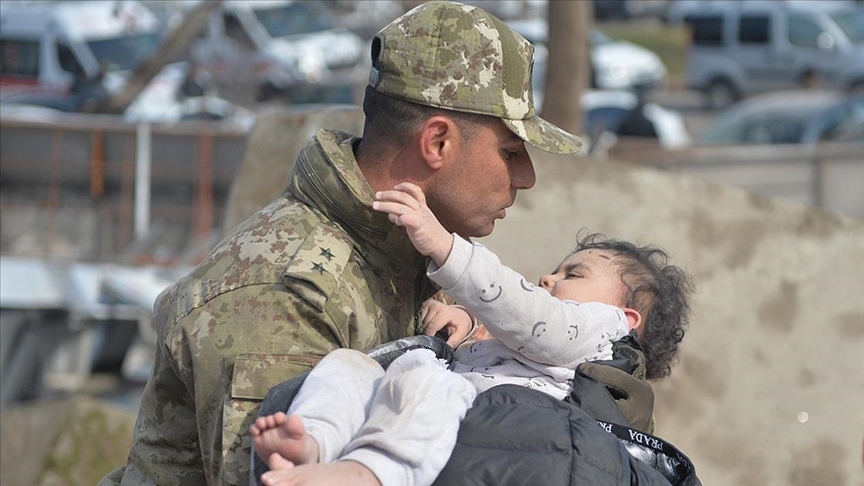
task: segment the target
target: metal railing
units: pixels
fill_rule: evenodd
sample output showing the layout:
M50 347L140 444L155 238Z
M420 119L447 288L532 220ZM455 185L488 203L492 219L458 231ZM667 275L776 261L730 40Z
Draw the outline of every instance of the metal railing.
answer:
M159 260L155 247L162 246L162 253L174 253L163 259L168 263L192 242L210 237L219 227L231 181L242 163L248 129L208 121L183 121L170 125L144 125L127 122L115 116L68 114L51 114L38 119L4 114L0 119L0 209L4 221L0 251L36 256L67 257L86 260L111 260L133 248L140 260ZM165 250L167 234L178 232L183 236L170 242L171 250Z
M2 216L0 251L21 255L63 257L81 260L114 260L125 257L131 263L173 263L192 247L195 251L188 259L195 260L209 249L208 242L219 236L232 180L243 161L248 130L214 122L184 121L171 125L144 126L101 115L56 114L36 120L5 114L0 117L0 212ZM840 142L816 145L699 147L671 151L631 139L622 139L608 155L612 158L679 172L722 185L737 186L760 195L783 198L864 219L864 145Z

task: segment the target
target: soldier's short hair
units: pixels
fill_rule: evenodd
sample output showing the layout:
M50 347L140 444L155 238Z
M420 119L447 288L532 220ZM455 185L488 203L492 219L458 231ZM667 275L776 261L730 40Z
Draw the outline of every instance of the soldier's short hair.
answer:
M429 118L436 115L444 115L449 117L460 127L467 140L471 140L480 125L496 120L492 116L453 111L406 101L378 92L367 86L363 106L365 116L363 136L372 139L391 142L399 145L407 143L417 132L422 124Z

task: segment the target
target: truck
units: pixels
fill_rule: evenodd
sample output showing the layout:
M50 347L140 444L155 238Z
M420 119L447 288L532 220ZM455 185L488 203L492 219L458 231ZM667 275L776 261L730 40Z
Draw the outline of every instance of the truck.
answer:
M97 97L119 92L135 68L161 44L164 25L141 3L135 0L117 1L105 0L83 1L27 1L5 0L0 3L0 103L39 104L62 111L78 111L71 104L81 103L88 96ZM164 120L177 110L176 92L185 77L187 66L186 62L176 62L168 65L153 79L125 112L126 118L142 120Z

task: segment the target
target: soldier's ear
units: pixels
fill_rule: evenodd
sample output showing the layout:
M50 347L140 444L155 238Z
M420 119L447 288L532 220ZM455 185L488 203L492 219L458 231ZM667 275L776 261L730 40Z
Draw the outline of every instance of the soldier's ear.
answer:
M425 163L430 170L434 171L442 167L448 159L454 157L456 144L454 138L457 131L455 125L452 120L448 117L440 115L436 115L427 119L422 126L420 130L419 137L420 154Z

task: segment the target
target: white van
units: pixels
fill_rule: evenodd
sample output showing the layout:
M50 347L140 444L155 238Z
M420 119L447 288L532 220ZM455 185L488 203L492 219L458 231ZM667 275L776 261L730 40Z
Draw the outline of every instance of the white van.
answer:
M193 43L190 50L192 61L207 70L217 80L242 76L254 75L260 100L284 94L287 90L357 81L366 76L368 69L363 62L363 54L368 52L367 42L347 29L338 27L322 3L316 2L284 0L226 0L221 8L212 13L203 32Z
M628 89L661 87L667 82L667 70L659 56L651 50L630 42L610 37L595 28L589 35L590 55L592 67L590 82L592 88L603 89ZM541 78L534 83L535 91L542 88L545 76L548 36L548 21L544 18L535 17L531 19L506 21L508 25L535 45L535 73Z
M737 2L715 1L681 2L670 21L675 23L678 19L689 27L691 40L686 77L688 88L702 91L709 107L722 108L743 97L758 92L814 85L853 90L864 89L864 7L851 2L835 1L811 1L749 0Z
M69 92L77 75L93 80L104 73L103 86L109 93L121 90L133 69L160 45L162 28L157 18L143 5L136 1L95 0L91 1L28 1L2 0L0 4L0 86L5 102L24 91ZM175 93L184 76L185 66L181 63L167 66L145 89L125 113L134 119L158 119L164 116L163 110L176 110Z

